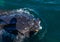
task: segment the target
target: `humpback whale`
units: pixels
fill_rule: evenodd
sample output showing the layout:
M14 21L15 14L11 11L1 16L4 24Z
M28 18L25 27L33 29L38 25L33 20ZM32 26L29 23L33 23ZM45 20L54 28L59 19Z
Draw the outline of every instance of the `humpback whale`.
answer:
M34 15L33 15L28 11L25 9L16 9L18 10L6 11L2 12L1 10L0 15L0 25L4 27L0 29L4 29L7 33L8 34L14 35L12 36L9 37L13 38L13 42L22 42L25 37L29 38L30 37L35 34L41 29L43 28L40 28L40 24L41 20L39 18L35 18ZM11 41L9 40L10 41L5 41L7 42ZM5 35L8 36L10 35ZM13 37L14 36L14 39Z

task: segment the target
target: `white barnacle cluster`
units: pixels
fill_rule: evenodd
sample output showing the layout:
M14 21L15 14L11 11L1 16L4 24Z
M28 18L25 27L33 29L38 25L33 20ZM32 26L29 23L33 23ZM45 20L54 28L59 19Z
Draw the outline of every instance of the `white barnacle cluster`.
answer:
M28 11L21 8L22 9L17 9L16 11L20 13L25 13L30 14Z
M39 29L42 30L41 21L39 21L38 26L39 24Z

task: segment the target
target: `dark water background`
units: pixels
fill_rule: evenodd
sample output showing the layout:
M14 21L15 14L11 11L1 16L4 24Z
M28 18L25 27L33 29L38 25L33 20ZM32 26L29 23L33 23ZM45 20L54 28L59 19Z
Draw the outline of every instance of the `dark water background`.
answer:
M33 38L34 40L31 39L30 42L60 42L60 0L0 0L0 9L3 10L9 10L13 9L24 8L24 7L34 9L39 15L42 19L47 25L47 32L45 36L42 40L39 40L36 36Z

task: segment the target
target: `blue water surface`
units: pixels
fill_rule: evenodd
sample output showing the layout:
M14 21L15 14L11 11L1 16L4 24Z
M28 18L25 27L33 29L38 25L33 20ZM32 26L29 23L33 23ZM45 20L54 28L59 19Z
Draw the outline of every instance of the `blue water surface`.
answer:
M60 42L60 0L0 0L0 10L9 10L23 8L30 8L34 10L36 13L37 11L37 13L42 20L43 21L47 24L47 32L43 39L39 40L41 39L37 38L41 36L38 34L40 36L36 36L32 38L34 39L29 39L29 42Z

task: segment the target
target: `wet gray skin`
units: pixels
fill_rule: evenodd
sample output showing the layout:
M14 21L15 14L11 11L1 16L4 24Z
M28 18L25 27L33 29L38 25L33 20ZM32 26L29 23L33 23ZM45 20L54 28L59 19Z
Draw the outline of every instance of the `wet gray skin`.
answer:
M29 38L31 36L31 34L34 34L37 33L40 30L40 20L38 18L34 18L34 16L30 14L30 13L22 9L19 9L19 10L13 10L13 11L9 11L9 12L2 12L2 13L0 13L1 15L0 15L0 20L2 20L6 22L6 24L3 23L0 23L0 24L2 24L2 25L7 25L7 24L10 24L9 22L10 22L10 21L12 18L16 18L17 19L17 22L16 22L16 29L18 31L18 33L15 39L14 39L14 42L22 42L23 41L23 38L28 37ZM33 31L34 33L32 33ZM12 23L11 23L12 24Z

